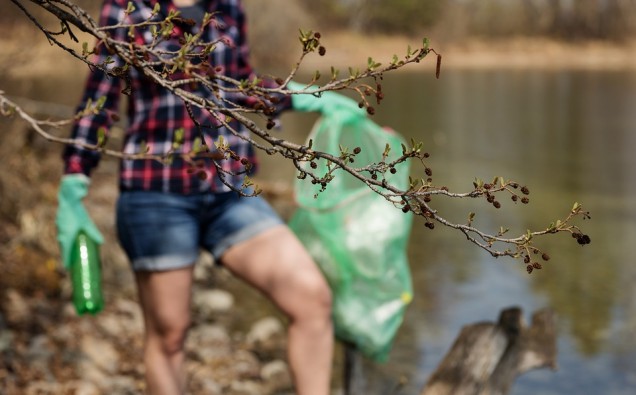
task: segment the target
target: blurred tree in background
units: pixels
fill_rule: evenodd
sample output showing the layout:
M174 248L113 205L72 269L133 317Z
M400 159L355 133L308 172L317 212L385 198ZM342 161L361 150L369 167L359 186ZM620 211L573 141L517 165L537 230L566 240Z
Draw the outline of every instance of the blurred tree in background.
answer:
M410 34L417 33L435 23L438 19L443 5L447 0L325 0L318 2L311 0L298 0L327 27L341 27L361 32L376 32Z
M448 25L443 31L456 36L458 30L466 35L474 35L490 37L498 37L510 35L529 36L546 36L564 39L628 39L636 30L636 1L632 0L522 0L518 1L498 0L445 0L443 6L444 13L438 26Z
M501 37L512 35L525 36L548 36L566 39L628 39L636 30L636 0L520 0L516 1L504 0L324 0L320 2L313 0L298 0L326 28L344 28L366 33L373 32L408 34L417 34L433 28L440 33L440 37L463 38L470 36Z
M549 4L551 8L552 20L551 33L567 38L626 38L636 30L636 2L632 0L550 0Z
M377 33L430 36L433 31L440 40L464 39L470 37L505 38L511 36L535 36L550 37L568 40L594 39L629 40L636 31L636 0L409 0L291 0L277 1L244 0L251 21L252 35L272 34L276 37L287 37L299 28L330 30L348 30L364 33ZM25 21L16 7L6 7L0 15L0 22L5 28ZM86 0L75 0L76 4L95 15L102 1ZM279 60L281 51L286 49L264 43L261 52L270 54L274 61ZM282 8L285 12L284 19L295 22L292 24L271 23L279 18Z

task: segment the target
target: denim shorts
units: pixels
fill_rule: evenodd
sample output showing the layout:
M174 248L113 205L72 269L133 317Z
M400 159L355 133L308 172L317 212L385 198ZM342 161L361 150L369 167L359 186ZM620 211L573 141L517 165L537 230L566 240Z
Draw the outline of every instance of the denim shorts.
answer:
M123 191L117 202L117 231L119 240L130 261L134 271L156 271L177 269L191 266L196 261L201 249L210 250L217 263L228 248L251 238L266 230L284 223L265 200L259 197L240 197L236 192L185 195L145 191Z

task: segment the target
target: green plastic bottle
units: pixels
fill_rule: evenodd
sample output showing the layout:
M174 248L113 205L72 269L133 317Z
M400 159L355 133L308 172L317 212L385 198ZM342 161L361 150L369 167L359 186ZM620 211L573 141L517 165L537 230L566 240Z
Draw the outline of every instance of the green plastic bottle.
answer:
M72 252L72 257L70 271L73 290L73 303L78 314L81 315L88 313L93 315L98 313L104 308L104 303L101 285L101 268L99 252L99 245L81 230L76 239Z

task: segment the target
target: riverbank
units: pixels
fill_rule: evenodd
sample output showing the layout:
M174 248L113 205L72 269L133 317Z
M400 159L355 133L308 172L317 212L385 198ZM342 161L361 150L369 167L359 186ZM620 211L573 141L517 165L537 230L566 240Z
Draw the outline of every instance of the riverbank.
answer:
M508 68L525 69L577 69L586 70L621 69L636 69L636 40L623 42L593 41L567 42L546 38L513 37L508 39L488 40L479 38L452 42L431 39L431 47L443 56L443 68L504 69ZM345 32L331 32L323 35L322 42L327 48L327 54L323 57L315 55L307 58L304 67L322 69L332 66L337 67L344 67L348 65L365 66L369 55L379 62L388 62L395 53L399 56L405 53L409 45L414 48L421 44L421 39L398 36L363 36ZM436 61L430 60L416 66L410 66L404 70L410 70L421 67L434 70Z
M622 42L604 41L583 41L571 42L539 37L510 37L512 38L490 40L479 38L446 42L442 39L431 38L431 47L443 56L442 69L462 68L487 69L560 69L607 70L636 69L636 39ZM394 55L403 56L410 45L413 49L422 44L421 38L380 35L364 35L346 31L332 31L322 34L321 42L327 49L325 56L311 54L303 61L302 70L309 72L316 70L329 71L331 66L340 69L366 67L368 57L386 64ZM83 75L86 71L86 65L47 41L42 37L38 37L25 46L23 40L26 35L40 34L29 27L23 26L0 38L0 65L6 74L16 78L38 75ZM267 54L260 53L258 48L253 48L253 64L260 69L281 69L280 65L268 64ZM411 65L403 70L434 70L436 61L432 60L425 61L418 65ZM298 60L290 53L288 65L292 65ZM92 42L92 38L79 35L81 40Z
M95 316L77 316L66 290L59 298L45 297L41 294L28 296L15 289L4 289L0 327L0 387L5 395L38 394L47 395L70 394L96 395L107 394L133 395L145 393L143 357L143 319L138 304L120 293L117 286L105 281L106 305L104 311ZM220 269L214 269L209 262L202 262L197 268L193 304L193 326L186 344L187 393L194 394L267 395L272 394L291 394L292 388L291 378L285 355L286 342L285 323L274 315L236 314L236 310L245 309L245 302L241 295L227 289L234 280ZM251 320L245 329L237 329L237 318ZM217 284L213 288L209 284L213 281Z

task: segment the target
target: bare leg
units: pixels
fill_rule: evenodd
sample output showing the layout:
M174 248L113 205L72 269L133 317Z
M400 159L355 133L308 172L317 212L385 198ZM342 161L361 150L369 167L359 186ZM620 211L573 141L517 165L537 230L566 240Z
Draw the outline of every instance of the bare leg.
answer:
M260 290L282 309L290 318L288 350L289 361L298 395L326 395L330 393L330 381L333 350L333 337L331 317L331 294L327 283L317 267L302 245L288 228L281 226L267 231L254 238L230 248L222 258L223 264L235 274Z
M144 359L146 373L147 393L154 395L176 395L183 394L185 390L184 357L184 346L186 334L190 324L190 309L192 278L192 268L158 272L137 272L136 276L140 301L143 312L145 324L145 336Z

